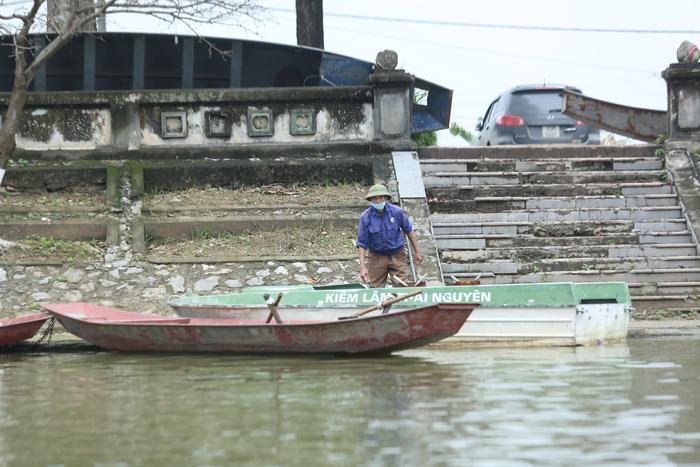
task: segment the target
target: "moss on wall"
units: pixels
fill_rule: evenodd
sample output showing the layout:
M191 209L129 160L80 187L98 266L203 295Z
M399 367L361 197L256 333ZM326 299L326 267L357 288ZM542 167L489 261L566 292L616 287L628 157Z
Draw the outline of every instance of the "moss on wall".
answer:
M212 167L192 165L162 168L144 168L144 183L146 192L166 191L194 186L203 186L236 187L262 185L282 183L319 184L356 183L370 185L373 180L372 166L370 162L358 161L339 162L331 164L312 163L308 161L280 163L250 163L231 166L222 166L212 171Z
M78 142L91 140L94 133L95 113L78 108L66 107L62 108L39 109L25 112L22 117L17 132L24 138L44 143L48 143L55 131L59 132L66 141Z

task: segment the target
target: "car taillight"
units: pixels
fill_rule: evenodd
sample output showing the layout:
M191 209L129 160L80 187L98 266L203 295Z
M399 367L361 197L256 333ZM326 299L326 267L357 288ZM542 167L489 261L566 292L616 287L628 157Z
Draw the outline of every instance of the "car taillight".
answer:
M495 123L502 126L524 126L524 120L522 117L518 116L505 114L498 117Z

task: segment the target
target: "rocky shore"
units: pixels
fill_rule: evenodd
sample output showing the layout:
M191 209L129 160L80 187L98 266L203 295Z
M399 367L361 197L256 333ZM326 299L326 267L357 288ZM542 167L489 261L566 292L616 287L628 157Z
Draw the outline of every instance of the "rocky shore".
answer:
M220 294L233 292L247 286L302 284L338 284L356 280L357 271L356 260L323 261L313 260L287 263L271 261L230 264L153 264L149 262L130 262L125 259L115 259L108 254L104 263L79 266L0 266L0 291L1 297L0 318L39 310L41 303L82 301L143 312L166 314L170 310L165 303L169 296L183 293L188 289L197 294Z

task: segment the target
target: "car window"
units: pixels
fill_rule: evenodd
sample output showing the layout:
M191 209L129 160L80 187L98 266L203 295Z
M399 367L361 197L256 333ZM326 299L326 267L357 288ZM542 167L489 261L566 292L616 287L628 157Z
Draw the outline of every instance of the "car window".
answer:
M491 117L493 116L495 107L499 100L500 99L495 99L489 106L483 118L483 121L484 125L488 122Z
M512 95L508 113L520 116L526 119L546 117L550 112L561 112L562 106L562 99L560 95L561 90L551 90L553 91L519 92Z

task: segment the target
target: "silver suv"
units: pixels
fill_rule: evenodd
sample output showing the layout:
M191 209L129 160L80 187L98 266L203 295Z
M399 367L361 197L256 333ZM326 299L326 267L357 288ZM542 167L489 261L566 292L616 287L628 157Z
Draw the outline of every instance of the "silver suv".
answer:
M572 143L585 144L600 144L600 130L562 114L562 99L560 94L565 88L581 93L577 88L559 85L526 85L515 87L502 94L491 103L484 116L479 119L476 128L478 133L475 145L542 144Z

